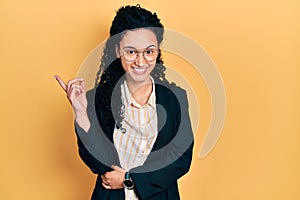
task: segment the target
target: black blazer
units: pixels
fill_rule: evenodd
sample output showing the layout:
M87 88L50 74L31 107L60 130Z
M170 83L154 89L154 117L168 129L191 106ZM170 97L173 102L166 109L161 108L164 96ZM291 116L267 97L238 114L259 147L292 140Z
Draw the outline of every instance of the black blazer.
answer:
M134 190L140 200L175 200L180 199L177 182L179 178L189 171L192 158L193 144L193 136L188 109L188 104L186 92L177 86L172 86L168 88L159 84L155 84L158 125L158 135L151 152L143 165L130 170L131 177L135 185ZM101 128L105 126L115 126L106 123L104 114L100 113L97 118L95 111L94 99L95 89L87 91L88 107L88 114L91 126L87 134L75 121L75 130L77 134L79 151L80 157L93 173L98 174L98 176L92 196L92 200L124 200L125 196L124 189L112 190L108 190L103 187L100 175L112 170L109 166L114 165L120 166L118 155L113 143L113 133L104 133Z

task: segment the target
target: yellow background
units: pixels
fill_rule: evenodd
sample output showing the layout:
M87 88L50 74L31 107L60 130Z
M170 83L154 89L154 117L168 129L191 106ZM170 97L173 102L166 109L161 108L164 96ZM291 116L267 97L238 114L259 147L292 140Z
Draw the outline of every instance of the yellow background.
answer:
M220 200L279 200L283 199L300 200L300 68L299 50L300 44L300 2L295 0L276 1L272 0L260 1L219 0L205 1L102 1L98 0L76 1L0 0L0 56L1 84L0 115L1 129L0 150L1 154L0 177L0 199L17 200L15 199L45 200L49 199L76 200L89 199L96 178L79 158L72 123L72 111L64 94L53 77L56 73L66 80L75 77L84 59L93 48L107 37L111 21L120 5L139 3L145 7L158 13L165 27L179 31L194 39L205 48L217 65L224 81L227 97L227 114L224 128L220 139L212 152L206 158L199 160L198 155L203 138L209 124L210 110L209 96L203 85L198 95L201 112L201 121L197 136L193 162L190 172L180 180L180 188L182 199ZM175 58L165 62L177 66Z

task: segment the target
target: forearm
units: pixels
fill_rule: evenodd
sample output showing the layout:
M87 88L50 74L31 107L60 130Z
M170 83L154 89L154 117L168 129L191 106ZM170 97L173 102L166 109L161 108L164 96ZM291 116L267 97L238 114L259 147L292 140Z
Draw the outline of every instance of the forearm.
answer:
M135 185L135 189L137 193L142 199L146 199L155 194L163 191L171 185L175 183L181 177L188 172L191 164L192 156L193 142L185 153L180 157L172 163L162 168L152 171L141 173L140 174L141 170L151 170L147 164L143 166L138 167L130 171L132 179ZM161 165L160 161L150 163L156 165ZM137 173L134 171L139 171Z
M93 173L98 174L102 174L106 172L111 170L110 165L119 165L118 156L113 144L107 138L97 123L91 119L90 126L89 130L86 132L75 120L75 128L76 134L78 141L78 145L79 155L86 165L90 168Z
M93 155L91 153L89 150L92 150L92 146L98 145L94 143L94 140L89 138L92 134L93 129L91 126L90 128L87 132L75 122L75 130L77 138L78 148L79 155L82 160L90 169L93 173L98 174L102 174L110 170L110 167L109 167L101 162Z

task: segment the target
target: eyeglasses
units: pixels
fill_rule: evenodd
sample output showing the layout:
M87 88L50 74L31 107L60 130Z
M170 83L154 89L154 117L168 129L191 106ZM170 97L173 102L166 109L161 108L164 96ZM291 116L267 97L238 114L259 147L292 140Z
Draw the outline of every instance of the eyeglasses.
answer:
M145 49L142 51L138 51L137 49L133 48L126 48L122 51L125 59L129 62L134 62L137 58L139 53L142 53L145 60L149 62L156 60L156 59L158 55L158 49L153 48L149 48Z

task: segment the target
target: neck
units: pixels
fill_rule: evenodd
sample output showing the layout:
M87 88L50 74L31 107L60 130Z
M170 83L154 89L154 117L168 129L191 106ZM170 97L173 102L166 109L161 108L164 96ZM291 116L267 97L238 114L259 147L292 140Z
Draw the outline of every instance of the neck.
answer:
M150 78L148 78L148 79L142 82L138 82L138 83L127 79L126 81L127 81L128 88L132 96L135 100L135 101L141 105L145 105L147 102L149 98L152 91L152 82Z

